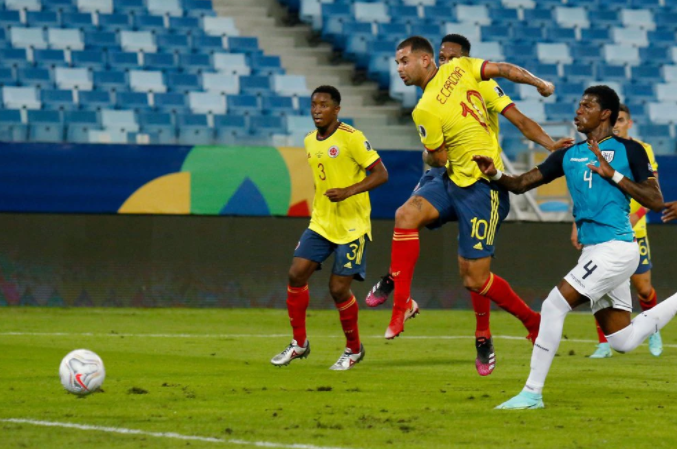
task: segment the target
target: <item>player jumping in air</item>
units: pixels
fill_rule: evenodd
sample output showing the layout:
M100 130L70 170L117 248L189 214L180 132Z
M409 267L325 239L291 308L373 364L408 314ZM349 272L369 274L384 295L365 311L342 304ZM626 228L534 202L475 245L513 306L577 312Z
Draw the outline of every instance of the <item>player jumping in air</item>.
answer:
M396 228L405 228L413 225L417 231L423 228L436 229L451 221L458 220L452 200L446 193L449 180L445 167L431 168L422 176L409 201L400 207L396 216ZM526 137L551 151L573 144L573 139L566 138L556 142L535 122L522 113L494 80L490 80L479 82L479 92L486 106L486 123L497 139L499 131L499 114L503 115L521 131ZM489 323L490 309L490 302L489 298L471 290L472 303L476 316L476 346L478 353L476 367L481 376L490 374L495 366L495 358ZM458 58L470 56L471 44L465 36L451 33L443 38L439 50L439 66ZM388 273L372 288L366 299L367 306L374 307L385 302L394 289L393 277Z
M574 121L579 132L586 135L588 140L555 152L536 168L519 176L506 175L497 170L491 157L477 155L473 158L484 174L511 192L522 193L564 175L573 200L573 212L579 239L584 248L577 264L550 293L542 305L540 330L533 349L530 375L522 392L496 408L503 409L529 409L544 408L542 392L547 374L558 349L566 316L574 307L589 303L611 347L620 352L629 352L672 319L677 311L677 294L631 320L632 301L629 278L636 271L640 258L639 247L635 241L629 217L629 197L633 198L649 209L659 211L664 207L662 195L645 150L639 143L613 136L613 128L619 113L619 99L614 90L606 86L593 86L586 90L579 104Z
M271 363L277 366L287 365L294 359L307 357L310 352L310 344L306 335L306 312L309 302L308 279L330 255L334 254L334 261L329 284L329 290L338 310L342 327L347 340L345 351L330 370L347 370L364 358L365 351L360 341L358 326L358 304L351 290L352 279L364 280L366 272L366 250L371 234L369 191L387 182L388 173L379 156L361 131L338 121L341 97L339 91L330 85L317 87L311 97L311 113L317 129L306 136L304 142L314 179L315 193L310 225L302 235L295 251L289 274L287 293L287 305L293 336L291 344L279 354L272 358Z
M651 281L651 271L652 265L649 241L647 233L646 208L642 207L636 200L631 199L630 206L630 219L640 251L640 262L635 273L631 277L631 283L637 292L640 306L643 311L653 308L657 303L657 296ZM614 134L625 139L633 140L638 143L645 149L655 176L658 180L658 166L651 145L629 137L629 131L633 125L630 109L625 105L621 104L618 118L613 130ZM597 322L597 330L599 343L596 350L589 358L607 358L612 356L612 352L608 342ZM656 332L649 337L649 352L656 357L661 355L663 348L660 332ZM574 226L572 233L572 241L579 250L581 244L577 242L576 227Z
M480 82L497 77L503 77L515 82L533 85L546 98L554 92L553 85L512 64L491 62L465 57L455 59L437 69L432 46L424 37L414 36L406 39L398 45L396 53L399 74L404 83L421 87L424 92L412 115L424 147L424 161L433 167L447 167L447 176L436 190L436 197L445 204L450 202L456 215L449 219L459 221L459 261L461 277L464 285L471 293L491 300L520 319L527 329L531 340L537 335L540 316L526 305L505 280L491 272L491 258L494 253L494 242L498 228L509 212L508 192L490 181L472 161L472 156L478 154L490 154L496 165L502 166L497 140L487 121L488 114L479 86ZM397 211L392 247L390 273L394 281L394 305L391 320L385 334L386 339L392 339L404 331L404 321L418 312L418 305L409 297L414 269L419 253L419 219L406 211L435 209L428 199L415 195L408 200L409 206ZM477 368L481 375L489 374L494 368L494 353L491 338L486 338L478 348Z

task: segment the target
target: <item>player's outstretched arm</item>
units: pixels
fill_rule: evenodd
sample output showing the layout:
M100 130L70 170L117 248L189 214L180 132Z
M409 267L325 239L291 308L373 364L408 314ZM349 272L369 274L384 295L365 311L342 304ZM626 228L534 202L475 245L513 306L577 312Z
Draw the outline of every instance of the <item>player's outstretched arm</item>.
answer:
M664 222L668 222L677 219L677 201L673 201L671 202L665 203L665 208L663 211L661 219Z
M360 182L345 188L338 188L330 189L325 192L325 196L329 198L331 202L339 202L357 194L369 191L387 182L388 180L388 171L380 159L370 170L370 175Z
M587 165L592 171L607 179L613 180L621 190L628 194L642 205L656 212L660 212L664 207L664 203L662 193L658 184L655 178L645 180L638 183L631 180L619 173L613 168L610 165L602 155L599 149L597 141L593 139L589 141L591 151L595 154L599 163L599 166L591 164Z
M553 84L535 76L527 70L519 66L510 63L502 62L490 62L486 61L482 75L486 78L495 78L500 77L505 78L513 82L523 84L528 84L534 86L543 97L547 97L553 94L555 89Z
M524 193L544 183L545 179L539 169L535 168L521 175L515 176L504 174L495 168L493 161L490 157L477 155L472 158L478 165L481 171L492 180L511 192L518 194Z
M574 144L574 138L562 138L555 142L543 129L540 125L533 120L522 113L516 105L506 110L503 114L513 125L515 125L526 138L542 146L546 149L551 152L570 146Z

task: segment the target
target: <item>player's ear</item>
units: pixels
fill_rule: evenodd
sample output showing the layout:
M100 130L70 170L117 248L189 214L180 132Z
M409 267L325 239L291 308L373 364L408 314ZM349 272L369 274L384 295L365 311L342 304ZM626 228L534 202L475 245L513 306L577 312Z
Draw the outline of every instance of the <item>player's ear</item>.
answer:
M600 115L600 120L602 121L607 120L610 118L611 114L611 110L607 109L602 109Z

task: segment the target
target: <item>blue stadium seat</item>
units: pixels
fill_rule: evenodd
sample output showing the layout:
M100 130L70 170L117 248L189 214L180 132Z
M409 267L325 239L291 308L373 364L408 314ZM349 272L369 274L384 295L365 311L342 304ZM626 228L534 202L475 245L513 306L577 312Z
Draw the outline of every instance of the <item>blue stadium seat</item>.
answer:
M185 71L183 72L200 74L200 73L213 70L210 56L206 54L181 54L179 57L179 66Z
M293 102L293 99L289 97L271 96L267 96L263 98L262 108L264 115L271 115L282 116L293 115L296 113Z
M31 66L31 65L27 58L27 54L25 49L0 49L0 59L6 66L9 65L16 68L25 67Z
M656 99L656 93L652 84L638 84L625 84L623 91L624 95L629 98L636 102L643 101L648 101Z
M28 127L22 122L21 111L17 110L0 110L0 141L11 142L9 141L19 142L23 142L27 140L28 136Z
M677 10L674 10L671 12L664 11L659 14L654 14L654 20L657 27L672 27L674 30L674 24L677 23Z
M150 112L146 113L139 113L138 117L142 132L157 134L159 144L167 144L171 145L176 143L176 129L173 122L172 115L168 113L159 113Z
M609 65L603 62L599 62L597 65L597 77L602 80L624 82L627 78L625 68L624 66Z
M59 143L64 141L64 128L59 111L51 110L34 110L27 113L27 119L29 126L29 140L37 142L44 142Z
M10 27L20 27L23 25L21 21L21 15L19 11L8 11L0 10L0 26L5 28Z
M227 37L229 50L233 53L244 53L249 54L256 53L260 51L258 45L258 39L254 37Z
M195 17L209 17L215 15L211 0L183 0L182 5L185 12L188 16Z
M100 70L104 69L106 65L105 55L102 51L86 50L84 51L75 51L71 52L71 59L73 66L79 67L83 67L95 70Z
M402 40L407 37L407 32L406 27L404 27L402 23L385 23L377 25L377 33L378 39L397 40Z
M157 51L157 47L154 36L150 31L119 31L120 41L120 45L123 51L129 51L136 52L141 51L147 53L153 53Z
M62 14L62 23L67 25L70 29L77 28L83 31L92 31L96 29L92 19L92 14L88 13L71 12L67 12Z
M502 8L489 8L488 14L493 23L504 25L505 24L515 24L520 22L520 21L517 9L507 8Z
M546 40L552 42L560 42L573 43L577 41L576 33L573 28L546 28Z
M597 45L592 45L583 43L581 44L576 44L570 46L572 57L575 62L579 62L583 63L588 62L594 62L598 61L602 59L602 52L601 47Z
M120 44L118 43L117 34L113 32L93 31L91 32L85 32L84 36L85 48L91 50L96 50L98 51L103 50L107 51L112 50L120 50Z
M423 6L423 18L427 23L439 25L448 22L456 22L455 10L449 6Z
M207 115L202 115L186 114L184 115L178 115L178 138L179 144L186 145L210 145L214 140L214 129L209 127Z
M576 63L564 66L564 75L567 79L567 81L585 81L590 79L594 79L594 69L593 65L589 64L581 63ZM574 56L574 62L576 59Z
M268 76L276 74L284 74L285 70L282 68L281 61L279 56L275 56L253 55L251 59L251 66L253 70L256 75L263 75Z
M379 2L375 3L357 2L354 5L354 18L358 21L372 23L385 23L390 21L390 18L388 10L388 6L384 3Z
M619 26L622 24L619 12L617 11L605 9L591 9L588 14L590 22L599 26Z
M536 75L545 79L554 79L559 77L559 70L557 64L544 64L536 62L534 63L528 64L524 67L536 74Z
M121 92L116 94L116 107L119 109L131 109L135 111L143 111L152 109L149 103L148 94L144 93L136 92Z
M3 68L0 68L0 86L16 86L18 83L16 78L14 74L14 69L7 67Z
M203 26L202 28L207 35L220 37L233 36L239 36L239 31L236 26L233 18L227 17L205 17L203 20Z
M83 12L88 12L100 14L109 14L113 12L113 0L77 0L78 9Z
M250 121L251 133L255 135L264 136L271 136L274 134L286 134L286 124L284 117L274 116L251 116Z
M650 65L641 65L643 66L631 67L631 77L633 81L641 83L660 83L663 79L660 66Z
M217 143L221 133L239 136L243 136L249 134L249 130L247 118L248 117L236 115L216 115L214 118L214 127L217 133Z
M84 68L71 68L57 67L54 69L55 77L55 81L58 88L63 89L91 90L93 86L91 74L89 70Z
M30 27L37 28L60 27L61 25L57 12L53 11L30 11L26 13L26 25Z
M224 52L223 38L218 36L200 35L196 35L191 39L192 43L192 47L194 52L199 53L212 54L216 52Z
M129 83L131 90L138 92L152 92L157 93L166 92L166 84L165 86L162 72L158 71L153 71L133 70L129 72Z
M184 35L201 34L202 30L200 26L200 19L193 17L169 17L169 29L173 32L177 34Z
M272 78L272 87L274 92L282 96L301 96L308 95L309 92L306 86L306 80L304 76L296 75L274 75Z
M139 57L138 53L134 52L128 52L112 51L108 53L108 66L113 70L131 70L138 69L141 67L139 63Z
M323 38L331 41L335 35L340 35L343 23L353 21L352 8L342 4L339 3L335 4L321 4L322 29L321 30Z
M96 111L106 108L111 108L113 105L110 95L108 91L84 91L79 93L79 104L82 109Z
M270 78L266 76L244 76L240 78L240 86L241 92L245 94L264 95L270 94L271 92Z
M511 27L507 26L495 25L485 26L481 27L481 35L483 41L492 42L504 42L510 39L512 35Z
M556 90L557 94L557 97L561 102L578 101L585 89L586 85L581 82L564 82L562 83L558 83Z
M552 10L546 9L535 8L533 9L524 9L524 20L531 25L540 26L553 26L554 19L553 18Z
M120 13L128 15L133 15L137 16L147 12L144 0L114 0L114 9L116 13Z
M138 132L139 128L134 111L127 110L118 110L104 109L100 112L101 116L101 124L104 129L109 130L125 132Z
M572 121L575 115L576 107L571 103L545 103L545 112L547 117L549 121Z
M31 28L13 27L9 30L11 43L14 48L34 48L43 49L48 47L48 43L46 42L42 28Z
M514 62L520 65L524 65L523 63L521 64L517 61L532 61L537 58L536 45L532 43L518 43L516 44L506 45L503 50L507 61Z
M228 74L246 76L250 74L251 70L247 62L244 54L215 53L213 56L214 63L214 67L217 71Z
M90 130L100 129L98 113L94 111L64 111L64 122L66 126L67 139L69 142L80 143L89 143L89 138L88 134Z
M147 0L147 6L149 13L155 15L182 16L183 14L183 10L179 0Z
M187 112L188 107L185 93L172 92L170 93L162 93L154 95L154 100L155 108L160 112L183 113Z
M73 92L70 90L41 90L40 94L41 96L41 101L44 108L50 110L75 110L77 107L73 99Z
M418 16L418 8L415 6L394 4L390 6L390 12L391 22L395 23L406 24L414 24L420 20Z
M41 49L43 50L34 50L33 54L33 58L35 62L36 66L47 68L64 67L68 66L68 63L65 59L65 54L63 50Z
M65 29L49 28L47 31L47 35L50 48L54 49L69 50L84 50L84 41L80 30L72 29Z
M131 16L128 14L123 14L118 13L114 14L98 14L98 22L99 26L103 31L112 32L117 32L121 30L127 30L131 29Z
M611 35L609 28L589 28L587 29L581 29L581 41L585 43L592 44L609 43L613 41Z
M670 47L674 45L676 40L677 40L675 30L674 29L670 30L666 30L648 31L647 36L648 40L651 45L655 46Z
M252 115L261 113L257 97L253 95L232 95L227 97L227 108L230 114L245 115Z
M226 100L224 96L220 95L216 95L212 92L190 92L188 95L188 101L191 111L195 114L226 114Z
M670 138L670 126L666 124L646 124L641 126L641 132L645 139L649 136L656 138Z
M2 88L2 95L5 108L12 109L41 109L41 103L38 94L38 90L33 87L16 87L6 86Z
M18 70L18 79L21 85L35 87L39 89L50 89L54 87L53 81L49 70L40 68L22 68Z
M143 65L144 69L149 70L174 71L178 69L176 62L175 54L171 53L148 53L143 56L144 61Z
M310 116L311 112L311 98L306 96L303 96L298 98L299 106L299 113L303 115Z
M228 95L236 95L240 94L239 76L216 73L202 73L202 87L205 91Z
M138 31L151 31L157 34L167 31L164 20L163 16L156 16L150 15L143 14L134 16L134 28ZM159 43L160 48L163 48Z
M167 85L173 92L177 92L186 93L190 91L195 91L200 89L200 85L199 76L195 74L189 74L167 73Z
M190 45L188 36L177 35L171 34L158 34L156 37L156 42L158 47L165 51L171 51L180 54L186 54L190 52Z

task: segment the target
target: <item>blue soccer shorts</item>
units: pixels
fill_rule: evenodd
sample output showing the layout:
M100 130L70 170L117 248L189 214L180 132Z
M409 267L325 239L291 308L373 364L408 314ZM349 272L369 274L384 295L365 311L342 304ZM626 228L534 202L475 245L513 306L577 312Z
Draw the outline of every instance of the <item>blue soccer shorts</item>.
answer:
M337 244L330 241L313 230L306 229L302 235L294 252L294 257L310 260L319 264L318 270L322 270L322 264L332 253L335 255L332 273L339 276L352 276L355 280L364 281L366 277L366 253L368 237L365 235L347 244Z
M641 238L637 239L640 255L640 261L637 269L634 274L642 274L647 272L652 269L652 264L648 236L646 236Z
M452 198L448 194L448 184L451 182L446 173L446 167L440 167L438 168L432 168L424 173L411 195L412 196L420 196L430 203L439 213L439 218L435 222L425 226L431 230L439 228L448 222L457 221L457 217Z

